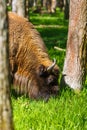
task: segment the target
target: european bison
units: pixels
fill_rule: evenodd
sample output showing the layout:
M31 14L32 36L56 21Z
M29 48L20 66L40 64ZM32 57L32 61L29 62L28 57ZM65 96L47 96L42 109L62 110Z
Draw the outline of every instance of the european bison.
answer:
M13 79L13 82L15 90L19 93L23 94L27 94L30 98L35 99L37 99L42 98L47 99L52 95L56 95L58 91L58 83L59 69L54 58L54 61L51 61L49 57L45 46L43 41L38 32L30 22L26 19L21 17L14 13L10 12L9 14L8 12L9 28L9 55L10 63L11 75Z

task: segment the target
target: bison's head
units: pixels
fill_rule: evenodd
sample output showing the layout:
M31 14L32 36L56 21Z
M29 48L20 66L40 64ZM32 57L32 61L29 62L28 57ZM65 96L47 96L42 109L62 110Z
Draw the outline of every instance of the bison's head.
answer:
M45 65L40 65L38 68L37 73L37 77L39 89L38 97L44 98L44 99L48 100L51 95L55 95L54 96L58 94L59 87L58 86L58 81L59 73L59 69L56 65L56 61L54 58L54 61L52 65L48 67L43 66Z
M29 71L27 74L26 71L20 70L17 71L14 75L14 79L13 83L14 82L16 91L21 94L28 94L29 97L33 99L38 99L42 98L46 100L47 101L52 94L54 96L58 94L58 89L59 91L58 85L59 69L57 65L56 66L56 61L54 60L53 64L51 66L47 67L41 64L42 65L39 65L32 73L33 68L29 74ZM16 87L16 86L20 86L18 87ZM19 73L22 72L24 73ZM30 74L30 77L29 75Z

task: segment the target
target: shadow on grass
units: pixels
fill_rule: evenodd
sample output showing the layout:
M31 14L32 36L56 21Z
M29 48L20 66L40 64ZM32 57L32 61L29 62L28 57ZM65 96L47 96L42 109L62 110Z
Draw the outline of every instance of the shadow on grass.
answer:
M39 17L35 18L37 17L33 18L30 18L30 22L31 22L35 25L41 25L39 24L45 25L43 24L48 25L61 25L59 26L64 25L66 26L68 23L68 22L62 19L56 18L56 19L52 17L53 18L48 17L44 18L43 17L37 18Z
M65 20L64 17L64 13L62 12L58 9L57 8L56 13L42 13L44 14L36 13L32 13L32 11L30 11L29 18L30 21L35 25L41 25L39 24L46 25L63 25L67 26L68 24L68 20Z
M57 46L62 48L66 48L67 36L67 28L59 28L61 27L57 28L52 28L54 27L50 28L46 27L48 28L38 28L36 29L40 32L41 36L43 39L48 49L53 48L51 47Z

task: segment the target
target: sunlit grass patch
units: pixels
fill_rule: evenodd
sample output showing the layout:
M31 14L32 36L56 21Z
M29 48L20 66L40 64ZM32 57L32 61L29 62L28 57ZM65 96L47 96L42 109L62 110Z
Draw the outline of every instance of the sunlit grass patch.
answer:
M14 116L15 128L18 130L24 129L25 130L32 130L30 129L37 130L64 130L66 129L73 130L74 127L74 130L86 130L87 128L87 96L86 98L87 89L84 89L80 94L76 94L69 89L65 89L67 90L62 91L61 95L60 95L56 98L49 98L51 99L47 102L42 101L44 100L38 101L33 101L26 98L24 96L17 99L16 100L12 99L14 104L13 105L13 112Z

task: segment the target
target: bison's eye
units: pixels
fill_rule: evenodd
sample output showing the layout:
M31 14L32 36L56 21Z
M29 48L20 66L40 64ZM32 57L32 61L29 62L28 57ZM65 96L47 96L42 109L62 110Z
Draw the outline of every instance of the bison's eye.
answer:
M51 75L47 78L47 84L49 85L53 85L56 81L56 80L55 76Z

